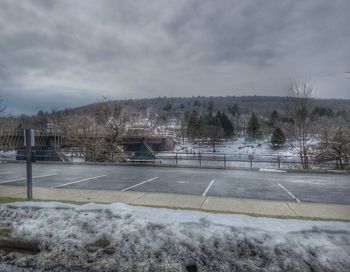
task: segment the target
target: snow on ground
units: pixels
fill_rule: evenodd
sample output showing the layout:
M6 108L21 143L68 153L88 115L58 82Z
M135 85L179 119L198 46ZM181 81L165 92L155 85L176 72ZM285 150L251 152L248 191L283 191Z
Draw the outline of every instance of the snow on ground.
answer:
M297 143L289 142L284 145L278 149L272 148L270 141L270 136L262 139L258 139L254 141L250 141L244 137L239 137L235 139L224 143L220 143L216 145L216 153L227 154L239 154L268 155L273 155L294 156L296 155L294 150L290 146L297 146ZM213 152L212 146L208 145L202 145L194 144L187 140L184 142L180 143L175 147L174 151L181 153L200 153ZM314 146L318 143L316 139L311 139L307 142L309 146Z
M64 152L64 154L69 161L72 162L76 162L78 163L85 162L85 159L83 154L82 153L74 152Z
M350 223L259 218L241 215L210 214L201 212L150 208L130 206L123 204L114 204L106 205L88 204L81 206L58 203L41 203L27 202L0 206L0 225L12 224L11 236L22 240L37 241L41 251L36 255L27 255L23 253L9 253L0 250L0 270L5 271L82 271L131 271L350 271ZM108 245L100 248L93 252L86 247L100 241L108 241Z
M260 168L259 171L262 172L273 172L280 173L284 173L287 171L275 169L264 168Z
M205 144L195 144L187 139L182 142L177 144L172 152L161 152L156 155L164 164L172 164L176 163L183 165L195 165L221 167L241 167L268 168L272 169L277 168L292 169L301 167L300 163L300 159L297 153L297 148L292 148L292 146L297 146L298 142L288 142L283 146L277 149L272 147L270 141L270 137L265 138L252 141L244 137L240 137L230 141L218 143L215 148L215 154L211 145ZM317 139L312 138L307 142L312 154L312 149L318 144ZM326 168L333 167L336 165L326 165L324 166L313 163L310 159L310 168L316 168L324 167ZM177 158L175 162L175 151ZM252 165L250 161L252 159Z
M9 159L14 160L16 157L17 151L15 150L0 150L0 159Z

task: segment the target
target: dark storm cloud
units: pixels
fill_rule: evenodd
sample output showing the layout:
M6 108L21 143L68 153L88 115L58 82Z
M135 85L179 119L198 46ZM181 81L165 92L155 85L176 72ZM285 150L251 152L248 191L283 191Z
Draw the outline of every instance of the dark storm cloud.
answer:
M45 0L22 1L0 0L0 94L13 112L34 112L41 108L73 106L95 101L103 95L113 98L130 98L160 96L223 95L284 95L291 79L301 80L308 79L317 81L318 97L350 98L349 83L344 72L350 69L350 33L349 26L350 2L346 0L270 1L249 0L245 1L166 0L152 1L93 1Z

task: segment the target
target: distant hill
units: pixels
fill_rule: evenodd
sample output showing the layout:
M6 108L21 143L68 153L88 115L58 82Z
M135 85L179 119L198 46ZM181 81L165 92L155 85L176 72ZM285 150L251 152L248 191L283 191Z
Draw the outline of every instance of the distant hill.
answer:
M212 101L215 110L227 111L227 107L231 107L236 103L239 107L241 113L247 113L254 112L263 114L268 113L275 109L280 112L284 112L286 108L285 106L288 99L287 97L269 96L224 96L208 97L201 96L197 97L161 97L146 99L115 100L114 103L123 105L125 107L129 107L136 110L146 110L147 108L151 108L155 111L162 111L165 107L170 111L182 111L192 109L196 109L199 111L206 109ZM312 98L312 107L321 107L330 108L335 112L343 110L350 111L350 99L320 99ZM95 112L100 106L100 102L91 104L71 109L69 109L75 113L82 113Z
M122 106L131 119L136 120L147 118L157 122L172 122L173 117L182 120L189 117L190 113L195 109L199 114L207 113L210 107L214 113L217 111L224 111L231 116L237 116L237 107L239 113L249 115L253 112L266 119L270 118L272 111L277 110L279 117L288 117L287 109L288 97L266 96L227 96L205 97L202 96L198 97L161 97L146 99L115 100L111 102ZM38 114L31 116L21 115L13 117L0 117L0 125L1 129L36 128L46 127L49 122L53 123L62 121L75 115L89 115L96 116L96 113L102 109L101 101L96 103L90 104L78 107L50 112L38 112ZM331 113L329 116L337 115L346 116L348 121L350 118L350 99L312 99L312 104L310 111L326 114Z

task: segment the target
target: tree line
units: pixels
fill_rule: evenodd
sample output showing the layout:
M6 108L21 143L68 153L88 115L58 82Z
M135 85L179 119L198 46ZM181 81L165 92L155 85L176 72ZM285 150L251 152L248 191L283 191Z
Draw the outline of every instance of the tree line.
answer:
M337 110L317 104L313 98L314 86L303 82L291 84L288 97L284 98L283 107L266 109L262 111L260 107L244 108L236 103L228 104L223 109L220 99L216 98L212 100L208 98L179 99L179 105L166 98L155 99L160 103L158 108L154 108L145 100L136 109L138 113L148 113L149 118L156 120L155 124L161 126L166 124L167 120L174 118L180 122L180 128L176 130L177 137L188 137L196 141L205 141L211 145L214 151L218 142L235 137L247 137L253 139L270 138L272 148L288 147L295 154L299 156L303 168L309 168L308 156L316 156L320 163L331 161L336 161L339 168L343 169L349 165L350 149L349 145L350 111L346 110ZM71 140L78 147L88 151L92 154L104 153L108 160L112 160L113 153L117 152L120 135L126 132L125 125L129 117L135 110L130 105L134 102L122 103L103 99L89 112L68 109L60 111L54 109L50 112L39 111L35 116L19 116L1 117L1 128L22 129L28 127L45 130L50 129L57 129L75 134L93 135L103 132L109 136L102 139L87 136L84 144L78 142L79 137L72 136ZM312 139L316 139L318 143L317 148L312 148ZM4 102L0 100L0 111L5 112ZM252 101L251 97L246 101Z

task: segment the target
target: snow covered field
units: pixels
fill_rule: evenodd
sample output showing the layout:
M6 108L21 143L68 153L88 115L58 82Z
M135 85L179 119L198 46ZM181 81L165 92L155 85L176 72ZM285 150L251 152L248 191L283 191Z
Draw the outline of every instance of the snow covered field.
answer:
M270 141L270 137L268 137L254 141L250 141L243 137L239 137L233 140L223 143L218 143L216 146L216 153L229 154L237 154L270 155L275 155L290 156L297 155L291 146L296 146L299 144L296 142L288 142L283 146L277 149L272 148ZM174 152L185 153L199 153L213 152L212 146L208 145L202 145L194 144L190 141L186 139L184 143L180 143L175 146ZM315 139L310 139L307 146L314 147L317 145L318 141Z
M210 214L201 212L160 209L130 206L122 204L99 205L91 204L80 206L58 203L26 203L0 205L0 226L11 226L11 237L26 241L37 242L41 252L35 255L0 250L0 271L80 271L345 271L350 271L350 223L274 219L235 215Z
M214 153L212 146L208 144L195 144L187 139L183 142L177 144L172 152L161 152L156 154L161 163L168 164L189 165L197 165L212 167L236 167L247 168L251 167L258 168L275 168L292 169L301 167L299 156L296 151L292 146L297 146L297 142L288 142L283 146L277 149L272 147L269 137L251 142L244 137L240 137L233 140L216 144ZM331 163L326 165L319 165L313 162L310 156L310 168L333 168L335 165ZM311 149L317 146L317 139L310 139L308 145Z

